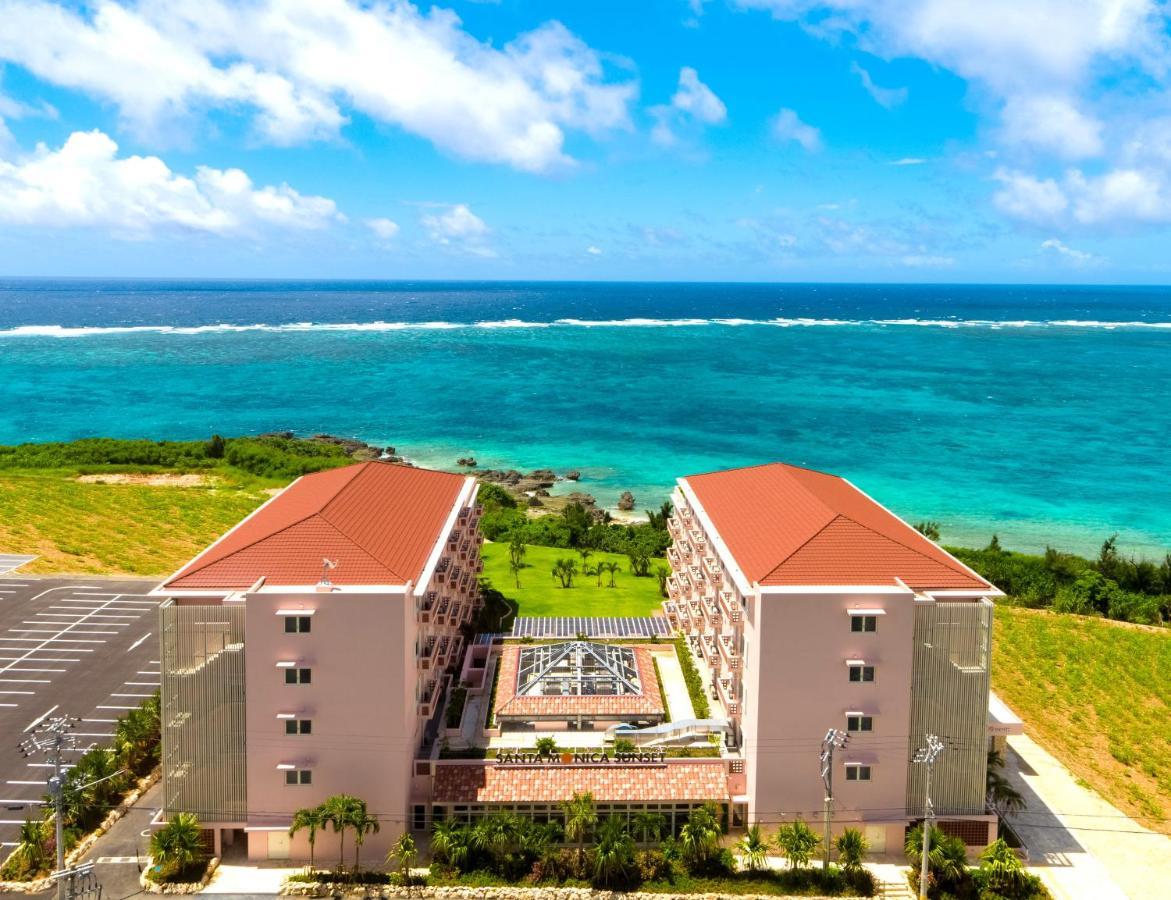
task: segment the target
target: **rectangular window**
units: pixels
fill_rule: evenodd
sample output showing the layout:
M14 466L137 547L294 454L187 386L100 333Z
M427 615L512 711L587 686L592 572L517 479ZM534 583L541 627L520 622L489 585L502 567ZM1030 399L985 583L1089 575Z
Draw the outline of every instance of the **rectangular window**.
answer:
M862 715L849 715L847 718L847 732L869 732L873 730L873 720L872 716Z
M311 684L311 668L285 668L285 684Z
M300 785L312 785L312 770L306 769L295 769L285 771L285 782L287 786Z
M307 616L286 616L284 619L284 629L285 633L309 633L311 630L311 617Z
M877 616L871 615L857 615L851 617L851 628L852 632L876 632Z
M306 735L312 733L312 720L306 719L294 719L290 720L285 720L285 735Z
M855 664L849 666L849 682L874 682L874 666L868 665Z
M871 768L869 765L851 764L846 765L846 781L871 781Z

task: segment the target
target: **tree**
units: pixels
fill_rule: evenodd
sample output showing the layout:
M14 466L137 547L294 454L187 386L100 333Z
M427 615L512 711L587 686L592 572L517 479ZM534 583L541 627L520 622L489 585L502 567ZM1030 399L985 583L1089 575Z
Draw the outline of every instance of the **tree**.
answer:
M667 581L671 573L670 567L660 564L655 567L655 574L658 580L659 594L663 597L668 597L667 586Z
M587 575L590 574L588 570L588 562L593 553L591 549L584 547L580 547L578 550L579 557L581 562L581 567L583 574Z
M769 847L769 843L765 837L759 825L752 825L738 843L737 847L743 858L745 868L750 871L759 871L767 868L767 855Z
M1000 814L1022 811L1026 808L1026 803L1023 797L1002 773L1005 763L1003 757L995 750L989 750L987 756L986 785L987 802Z
M998 535L994 533L989 544L986 549L987 552L994 553L1002 553L1003 551L999 542Z
M206 446L206 454L209 458L216 459L223 459L225 451L225 441L219 434L213 434Z
M835 844L838 854L838 860L843 869L850 871L861 868L866 853L869 849L869 842L858 828L846 828L836 840Z
M966 862L966 849L962 840L945 834L933 826L930 832L930 845L928 855L928 866L929 886L933 885L940 891L959 894L958 888L966 882L969 877ZM917 826L908 833L905 845L905 853L912 866L913 875L918 878L918 864L922 853L923 831L922 826Z
M566 839L571 842L577 844L578 850L579 864L584 865L585 851L585 843L597 824L598 819L592 793L588 792L581 794L575 792L572 799L561 804L565 819L564 830Z
M985 874L987 889L1004 896L1016 896L1023 893L1030 879L1015 851L1002 839L997 839L985 849L981 856L981 869Z
M523 539L523 535L518 533L512 536L509 543L509 552L510 562L519 569L524 565L524 558L528 549Z
M721 829L713 808L709 804L691 810L687 821L680 831L679 842L682 857L690 869L697 869L708 863L718 850Z
M403 886L409 886L411 881L411 875L410 871L418 855L415 841L409 832L405 831L387 854L387 862L395 864L398 871L400 881Z
M146 774L158 763L161 731L159 713L159 693L155 693L137 708L129 711L119 719L115 729L114 746L122 766L137 774Z
M458 870L462 870L469 860L470 832L466 826L447 819L433 822L431 848L433 857L437 862L445 863Z
M627 556L630 563L630 572L636 577L646 577L649 573L650 562L652 557L651 550L645 541L637 541L631 545L627 552Z
M792 868L802 868L808 865L816 848L821 844L822 838L809 827L801 818L797 818L794 822L783 825L780 829L777 836L777 844L788 859Z
M535 743L537 753L542 756L550 757L558 754L558 747L555 738L551 736L544 736L537 739Z
M520 590L521 584L519 574L523 566L522 564L513 559L510 558L509 569L514 578L516 588Z
M521 836L524 826L523 821L514 813L501 811L486 815L472 828L471 843L473 847L485 853L491 858L498 873L506 877L510 877L513 862L520 850Z
M597 841L593 851L594 869L593 874L595 883L606 886L627 881L634 863L634 843L623 821L617 816L611 815L602 824L598 831Z
M642 843L649 843L658 844L662 839L666 823L663 814L643 810L635 813L632 822L632 831ZM634 745L628 742L632 751Z
M559 580L562 588L570 588L573 584L573 579L577 573L576 561L571 558L559 558L552 568L552 575Z
M323 824L327 824L333 832L340 835L338 869L342 870L344 866L344 846L345 834L352 824L358 817L358 812L365 813L365 803L356 797L350 795L340 794L329 797L322 805Z
M380 824L377 818L368 813L364 800L359 807L354 809L351 818L350 825L355 831L355 861L354 872L359 871L359 864L360 850L364 842L366 835L380 832Z
M197 817L190 813L177 813L166 825L152 834L150 841L150 851L159 872L165 878L169 878L182 872L203 858L204 854L200 827Z
M621 570L619 564L613 561L610 561L602 564L602 566L609 575L608 587L612 588L616 587L615 578L616 573Z
M323 807L319 806L310 808L302 808L295 811L288 833L290 838L294 837L300 830L306 830L310 853L309 868L311 872L315 867L315 844L318 830L325 829L325 819Z
M937 542L940 540L940 524L936 521L922 521L915 524L914 528L930 540Z
M0 868L0 879L18 881L30 880L38 876L43 870L51 867L47 833L49 821L27 818L20 827L17 845Z
M645 510L650 527L656 530L666 532L667 528L667 521L673 513L673 503L669 500L662 503L658 512Z

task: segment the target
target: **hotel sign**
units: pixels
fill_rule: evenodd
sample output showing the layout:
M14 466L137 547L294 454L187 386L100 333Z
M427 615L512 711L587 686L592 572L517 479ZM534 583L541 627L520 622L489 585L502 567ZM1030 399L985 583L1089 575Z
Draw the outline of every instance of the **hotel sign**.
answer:
M663 750L609 751L605 750L593 751L564 751L553 754L541 754L536 752L501 749L496 758L496 766L554 766L565 765L569 766L592 765L665 765L666 755Z

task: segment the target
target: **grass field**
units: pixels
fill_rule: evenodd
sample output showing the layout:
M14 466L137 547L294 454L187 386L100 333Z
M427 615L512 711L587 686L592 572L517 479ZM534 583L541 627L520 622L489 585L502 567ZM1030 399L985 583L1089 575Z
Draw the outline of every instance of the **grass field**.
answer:
M168 575L268 498L263 487L253 478L240 483L226 476L206 486L181 487L78 482L76 472L51 470L32 473L0 472L0 551L39 555L37 560L21 569L21 574L79 574Z
M612 561L621 565L621 571L615 575L615 588L608 588L609 574L603 574L603 586L598 588L596 577L576 577L572 588L562 588L559 581L550 573L558 558L573 558L581 569L581 562L576 551L528 545L518 588L509 568L508 546L504 544L486 543L483 548L484 574L496 589L519 604L519 616L645 616L653 614L661 601L656 577L634 577L629 572L629 562L625 556L606 553L594 553L589 560L589 565Z
M1002 606L996 612L993 670L993 688L1024 720L1029 733L1102 796L1153 829L1171 834L1171 630Z

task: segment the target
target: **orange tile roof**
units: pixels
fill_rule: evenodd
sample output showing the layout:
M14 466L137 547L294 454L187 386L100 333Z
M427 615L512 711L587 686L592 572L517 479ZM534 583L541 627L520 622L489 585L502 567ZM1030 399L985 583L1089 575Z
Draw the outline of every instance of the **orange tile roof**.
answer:
M339 563L328 575L336 585L392 585L418 578L463 487L465 476L379 462L367 462L303 476L180 571L164 587L188 589L237 589L249 587L262 577L273 585L311 585L320 581L323 557Z
M666 712L660 690L652 656L645 648L638 646L633 648L642 694L604 695L517 696L520 645L514 643L503 646L499 662L500 670L495 707L496 715L510 718L530 716L534 718L555 716L574 717L578 715L604 717L609 719L629 717L662 717Z
M726 800L729 796L726 767L722 760L706 762L668 762L658 765L629 765L617 764L571 765L498 766L493 763L437 763L432 797L434 803L560 803L571 799L575 793L592 792L595 802L649 802Z
M774 463L686 477L684 481L689 485L748 581L763 585L886 585L898 578L916 590L972 589L985 590L992 586L946 552L840 477L780 463Z

